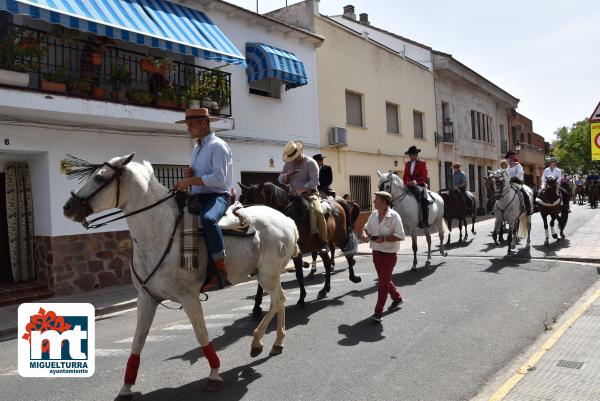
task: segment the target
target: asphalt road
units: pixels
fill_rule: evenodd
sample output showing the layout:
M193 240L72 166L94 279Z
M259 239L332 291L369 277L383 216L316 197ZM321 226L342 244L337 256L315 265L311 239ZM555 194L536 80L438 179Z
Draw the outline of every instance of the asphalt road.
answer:
M409 272L412 256L400 256L393 278L405 299L402 309L385 315L382 325L372 324L369 319L376 301L375 273L369 256L360 257L356 270L364 279L356 285L347 280L346 262L339 261L332 283L332 289L327 300L315 301L322 284L322 276L309 283L306 309L296 310L298 294L293 273L282 276L288 299L286 314L287 337L283 354L269 358L268 352L275 336L274 330L266 333L264 353L255 359L250 357L251 333L256 324L249 316L255 287L248 283L212 295L204 307L210 335L220 356L225 387L219 394L203 392L209 369L184 313L160 308L144 350L138 379L136 400L408 400L431 401L468 400L544 331L544 325L563 313L600 277L597 265L544 259L544 253L552 252L552 248L539 250L534 247L543 243L543 231L537 222L531 255L521 254L509 259L500 257L506 250L492 249L486 223L468 246L453 246L447 259L435 255L430 269L421 268L417 273ZM16 340L0 342L0 400L112 400L120 389L135 323L135 310L130 310L102 317L96 321L97 341L96 373L92 378L70 379L25 379L17 375ZM577 219L587 219L598 211L575 207L568 236L577 237ZM403 252L409 253L409 243L402 243Z

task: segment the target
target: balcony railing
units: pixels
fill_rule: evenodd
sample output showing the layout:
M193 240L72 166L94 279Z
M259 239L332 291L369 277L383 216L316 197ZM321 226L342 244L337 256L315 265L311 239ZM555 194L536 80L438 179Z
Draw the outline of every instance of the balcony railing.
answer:
M451 133L444 133L441 141L447 143L454 143L454 136L453 132Z
M190 102L196 101L203 107L210 107L212 115L231 116L231 74L217 69L212 69L167 58L157 58L134 50L121 48L107 38L88 35L88 40L80 40L82 33L63 29L49 33L22 26L8 25L0 29L0 70L11 70L23 73L15 75L28 78L28 82L0 79L0 86L17 86L41 92L61 93L70 96L96 99L125 104L134 104L157 108L174 109L185 109Z

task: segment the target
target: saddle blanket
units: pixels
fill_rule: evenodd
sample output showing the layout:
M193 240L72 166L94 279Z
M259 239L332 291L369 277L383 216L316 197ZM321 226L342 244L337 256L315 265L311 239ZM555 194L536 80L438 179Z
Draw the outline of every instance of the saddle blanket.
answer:
M181 230L181 253L182 257L181 266L188 270L194 270L198 269L198 255L199 241L202 236L200 231L201 227L200 220L198 215L192 214L185 210L183 216L183 226ZM223 218L219 221L219 225L222 231L233 231L252 234L255 230L249 230L249 223L250 219L246 215L241 203L236 202L228 208Z

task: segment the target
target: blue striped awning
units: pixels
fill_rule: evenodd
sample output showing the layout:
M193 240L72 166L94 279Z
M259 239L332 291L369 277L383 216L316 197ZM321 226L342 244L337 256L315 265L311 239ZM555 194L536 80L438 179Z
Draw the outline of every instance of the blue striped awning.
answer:
M278 78L286 83L286 90L301 86L306 85L308 81L303 62L293 53L261 43L246 43L246 60L247 66L248 82L269 78Z
M243 55L211 20L202 12L163 0L0 0L0 9L15 14L22 14L35 19L41 19L54 24L59 24L65 27L151 47L162 49L211 60L233 64L245 64Z

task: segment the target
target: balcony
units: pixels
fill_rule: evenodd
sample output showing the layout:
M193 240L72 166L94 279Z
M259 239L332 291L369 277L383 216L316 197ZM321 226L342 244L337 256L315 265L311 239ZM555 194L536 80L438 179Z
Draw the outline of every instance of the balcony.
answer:
M522 142L515 144L515 150L517 151L519 160L521 162L529 165L540 166L544 166L545 162L545 152L543 148L539 148L535 146L531 145L527 143Z
M136 105L160 109L182 110L192 103L211 109L211 114L223 117L231 117L231 74L226 72L164 57L154 57L130 48L121 47L109 39L57 27L50 33L22 26L8 25L0 29L0 87L19 88L28 91L62 95L76 98L93 99L120 104ZM182 58L181 54L172 56Z
M445 123L444 121L443 128L443 134L441 135L436 135L435 140L436 138L436 144L441 143L454 144L453 122L452 122L447 119Z

